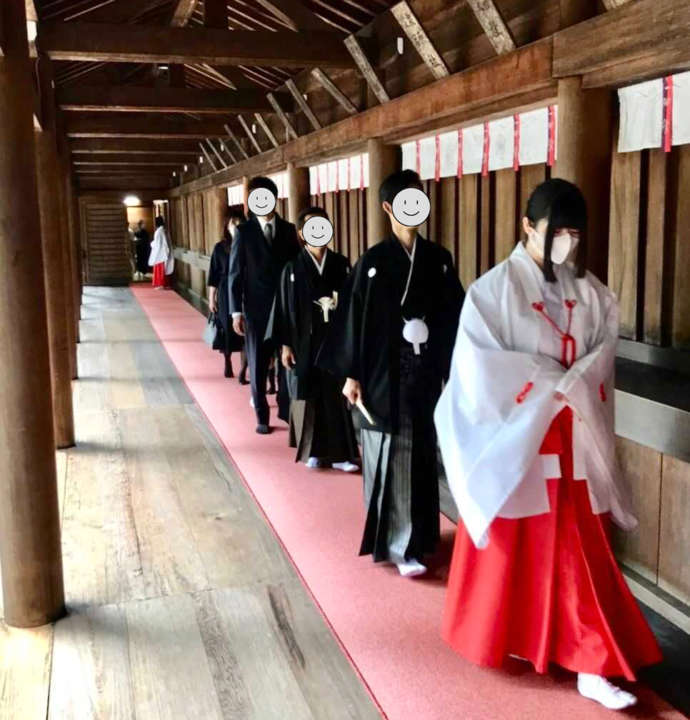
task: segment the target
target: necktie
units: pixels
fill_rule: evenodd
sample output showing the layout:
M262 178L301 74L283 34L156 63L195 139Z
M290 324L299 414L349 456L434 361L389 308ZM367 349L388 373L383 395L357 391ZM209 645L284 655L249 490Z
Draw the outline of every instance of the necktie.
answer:
M264 231L265 237L270 247L271 244L272 245L273 234L273 230L272 225L269 223L264 226Z

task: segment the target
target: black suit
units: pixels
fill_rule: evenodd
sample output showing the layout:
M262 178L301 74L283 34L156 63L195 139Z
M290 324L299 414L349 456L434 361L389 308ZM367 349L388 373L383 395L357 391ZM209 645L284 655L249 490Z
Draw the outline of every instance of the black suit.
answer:
M245 320L245 347L250 368L251 390L258 423L269 424L269 410L266 398L266 380L271 357L275 349L273 343L265 341L266 328L281 273L286 263L293 259L300 249L295 226L276 215L274 236L270 246L257 218L252 216L249 220L239 226L236 239L233 243L230 256L228 275L229 305L231 313L243 312ZM286 421L289 404L283 381L283 373L279 371L279 416Z

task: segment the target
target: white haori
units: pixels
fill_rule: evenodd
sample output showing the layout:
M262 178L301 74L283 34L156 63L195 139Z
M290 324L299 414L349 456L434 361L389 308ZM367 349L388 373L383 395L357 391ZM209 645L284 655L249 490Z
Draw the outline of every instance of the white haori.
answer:
M611 512L616 523L629 530L636 524L616 463L614 429L614 365L618 331L618 307L614 294L590 273L578 279L571 265L554 266L557 282L547 284L540 269L520 243L508 259L476 281L469 289L463 306L448 382L438 402L434 417L447 478L461 517L476 546L486 546L489 527L495 517L521 518L550 511L546 479L560 476L558 456L538 454L550 424L566 404L554 396L561 392L574 413L573 440L575 478L587 481L593 513ZM574 300L570 332L575 341L575 361L568 370L561 364L562 338L540 311L540 306L563 332L567 332L569 312L564 301Z
M171 251L166 231L164 227L160 227L155 230L153 242L152 240L151 247L148 263L151 266L161 263L165 263L165 274L168 275L172 274L174 270L174 257Z

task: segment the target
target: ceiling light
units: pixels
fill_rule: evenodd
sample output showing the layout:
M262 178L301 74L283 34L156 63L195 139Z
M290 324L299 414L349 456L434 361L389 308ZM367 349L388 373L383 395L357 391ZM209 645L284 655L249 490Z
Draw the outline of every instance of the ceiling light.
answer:
M176 177L177 175L176 171L172 171L174 172L172 173L173 177Z
M256 123L253 123L251 127L252 133L255 134L256 134Z
M137 196L133 195L129 195L124 198L123 202L127 207L140 206L141 202Z
M160 71L167 71L169 70L169 66L167 65L159 65L158 67Z
M404 51L404 39L402 36L398 36L397 39L397 51L399 55L403 55Z
M189 165L185 164L183 169L185 173L188 171L188 166Z
M204 160L202 156L199 156L199 164L203 164L203 160Z

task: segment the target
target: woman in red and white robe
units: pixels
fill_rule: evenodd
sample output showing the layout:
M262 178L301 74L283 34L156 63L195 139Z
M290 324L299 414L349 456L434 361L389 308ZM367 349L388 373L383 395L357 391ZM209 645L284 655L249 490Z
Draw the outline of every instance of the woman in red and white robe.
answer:
M154 238L151 244L151 249L149 259L149 265L153 267L153 277L152 284L155 289L170 289L172 286L172 275L174 271L174 258L165 227L165 222L163 217L157 216L155 220L156 229L154 234Z
M449 381L436 408L435 421L447 477L460 514L443 622L443 637L457 651L477 664L498 667L511 655L530 661L541 674L551 662L578 673L578 691L610 708L621 709L635 703L636 697L605 680L608 676L634 680L636 669L661 660L660 650L617 565L609 541L610 519L627 530L636 525L615 459L614 430L614 366L618 329L618 308L614 294L583 267L586 254L586 207L581 192L572 184L554 179L539 186L530 199L522 226L526 236L509 258L471 285L463 307Z

